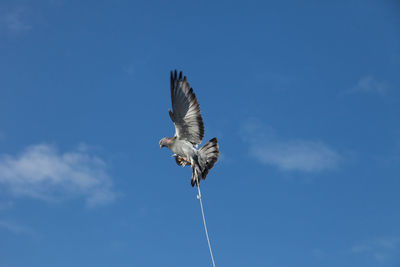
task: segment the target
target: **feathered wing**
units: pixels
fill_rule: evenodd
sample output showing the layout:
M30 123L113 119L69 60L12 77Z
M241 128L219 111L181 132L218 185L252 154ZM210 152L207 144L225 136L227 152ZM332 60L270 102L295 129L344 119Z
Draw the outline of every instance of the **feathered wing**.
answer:
M190 141L194 146L201 143L204 136L204 126L198 101L186 78L186 76L182 78L182 72L179 72L179 78L176 71L171 73L171 89L172 111L169 109L169 114L175 126L175 135L178 139Z

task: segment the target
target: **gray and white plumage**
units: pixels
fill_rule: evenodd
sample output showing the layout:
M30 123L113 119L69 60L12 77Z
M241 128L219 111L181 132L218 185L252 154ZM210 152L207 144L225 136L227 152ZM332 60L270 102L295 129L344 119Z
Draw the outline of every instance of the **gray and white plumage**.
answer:
M175 126L176 136L180 139L188 141L195 145L197 145L201 143L204 136L204 126L198 101L185 76L182 78L182 73L181 71L178 79L176 71L171 73L171 93L172 111L169 109L169 115Z
M192 178L191 182L192 186L199 184L201 179L205 179L210 170L218 160L219 154L219 148L217 138L213 138L197 151L197 146L202 142L204 135L204 126L198 101L195 94L189 84L185 75L183 78L181 71L178 77L177 70L171 73L171 93L172 111L169 109L169 115L175 126L175 137L166 137L160 140L160 148L167 147L173 152L177 164L181 166L191 165L192 169Z

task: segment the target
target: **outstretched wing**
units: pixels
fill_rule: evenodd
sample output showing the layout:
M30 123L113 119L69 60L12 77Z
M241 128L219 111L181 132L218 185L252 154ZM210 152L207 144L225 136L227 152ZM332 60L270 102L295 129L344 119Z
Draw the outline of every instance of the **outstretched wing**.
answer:
M178 77L176 69L174 72L171 72L171 89L172 111L169 109L169 115L174 123L176 132L175 135L178 139L190 141L193 145L197 145L201 143L204 136L204 126L200 111L200 107L192 88L187 81L186 76L182 78L182 72L180 72Z

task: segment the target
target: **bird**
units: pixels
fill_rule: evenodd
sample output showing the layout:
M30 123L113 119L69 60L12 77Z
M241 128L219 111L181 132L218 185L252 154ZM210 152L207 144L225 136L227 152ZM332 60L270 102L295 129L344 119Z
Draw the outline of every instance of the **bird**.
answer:
M171 71L170 80L170 84L172 107L169 111L169 115L175 127L175 133L174 137L164 137L159 141L160 149L166 147L175 154L172 155L178 165L184 167L189 164L192 168L191 187L199 186L201 180L205 180L209 172L214 166L217 161L220 154L218 140L214 137L201 147L197 149L204 137L204 126L199 103L193 90L187 80L186 76L182 76L182 71L178 73L176 69L175 71Z

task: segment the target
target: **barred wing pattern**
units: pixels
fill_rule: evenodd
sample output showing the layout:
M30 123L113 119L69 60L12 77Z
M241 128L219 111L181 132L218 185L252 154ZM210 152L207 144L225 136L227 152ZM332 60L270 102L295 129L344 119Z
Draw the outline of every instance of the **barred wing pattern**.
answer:
M185 76L182 79L182 72L180 72L178 77L176 69L174 72L171 72L171 89L172 111L169 109L169 114L175 126L176 131L175 135L178 139L190 141L193 145L197 145L201 143L204 136L204 126L200 111L200 107L197 99Z

